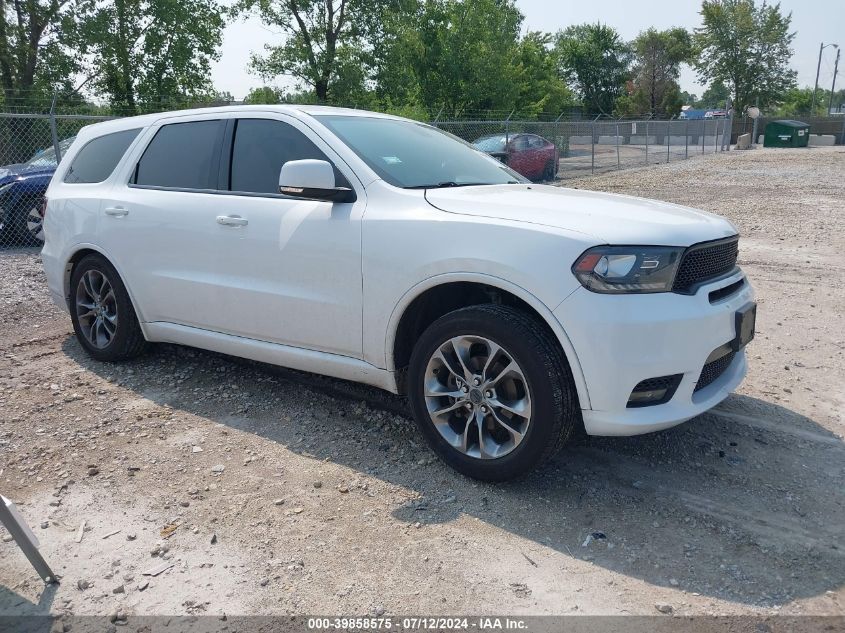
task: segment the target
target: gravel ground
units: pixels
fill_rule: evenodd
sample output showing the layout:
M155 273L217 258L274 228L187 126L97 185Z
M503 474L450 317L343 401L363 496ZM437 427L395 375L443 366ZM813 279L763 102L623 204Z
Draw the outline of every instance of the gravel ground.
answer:
M845 389L845 274L843 221L845 150L832 149L744 151L566 182L570 186L646 196L703 208L728 216L744 235L740 258L759 295L758 336L749 348L750 374L742 388L714 411L669 431L635 438L581 439L541 470L521 481L489 486L461 477L434 460L417 436L401 400L363 387L163 344L131 364L107 365L88 360L72 336L68 318L49 303L38 257L30 253L0 253L0 486L34 528L62 584L45 590L14 543L0 542L0 613L149 614L461 614L658 614L657 603L675 614L843 614L845 575ZM165 561L174 565L156 576L142 574Z

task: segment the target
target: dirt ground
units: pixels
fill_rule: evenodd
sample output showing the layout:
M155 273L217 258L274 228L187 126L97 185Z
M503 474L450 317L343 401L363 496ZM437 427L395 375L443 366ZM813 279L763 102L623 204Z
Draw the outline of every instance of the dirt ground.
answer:
M738 392L713 411L667 432L633 438L581 439L528 479L501 485L482 484L459 476L434 459L417 435L400 399L362 387L164 344L132 363L110 366L87 359L71 334L70 320L49 302L37 254L5 252L0 257L0 491L15 501L41 541L41 550L62 581L46 590L13 542L0 542L0 614L48 613L101 614L636 614L658 615L655 604L670 605L674 614L843 614L845 610L845 238L845 149L744 151L570 181L566 185L651 197L715 211L734 221L742 235L740 262L759 294L758 338L749 346L750 374ZM175 565L156 576L141 575L164 561Z

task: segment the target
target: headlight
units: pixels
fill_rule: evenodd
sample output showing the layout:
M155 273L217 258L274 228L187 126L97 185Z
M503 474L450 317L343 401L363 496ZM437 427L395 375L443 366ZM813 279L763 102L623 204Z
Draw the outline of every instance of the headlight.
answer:
M675 276L684 248L648 246L602 246L589 249L581 255L572 267L572 271L584 287L594 292L613 294L671 292Z

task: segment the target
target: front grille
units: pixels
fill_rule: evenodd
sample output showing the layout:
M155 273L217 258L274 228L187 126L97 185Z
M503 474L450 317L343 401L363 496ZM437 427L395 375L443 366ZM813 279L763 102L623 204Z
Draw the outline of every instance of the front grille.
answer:
M718 379L728 368L734 360L736 354L735 350L730 352L704 365L694 390L696 392L708 386Z
M691 246L685 251L677 272L673 287L673 292L684 293L691 293L697 285L730 272L735 268L738 255L738 236L715 242L707 242Z
M729 285L709 293L709 302L712 304L722 300L732 295L737 292L745 285L745 279L741 279Z

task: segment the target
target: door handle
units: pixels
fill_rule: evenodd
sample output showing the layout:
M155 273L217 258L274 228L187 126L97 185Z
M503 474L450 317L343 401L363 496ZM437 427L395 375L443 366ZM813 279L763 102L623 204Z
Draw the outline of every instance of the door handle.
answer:
M108 207L104 209L104 213L109 216L116 217L122 217L128 215L129 211L125 207L116 206L114 207Z
M217 216L216 220L218 224L225 226L235 226L235 227L248 225L248 220L239 216L234 215L230 216Z

